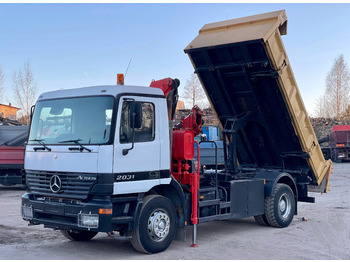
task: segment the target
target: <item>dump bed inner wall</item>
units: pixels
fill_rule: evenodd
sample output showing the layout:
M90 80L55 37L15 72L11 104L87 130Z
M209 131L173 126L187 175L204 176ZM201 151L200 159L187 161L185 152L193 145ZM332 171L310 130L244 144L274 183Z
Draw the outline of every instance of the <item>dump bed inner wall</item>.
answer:
M186 50L191 59L193 64L211 103L223 127L227 119L249 112L255 115L255 119L247 123L243 128L238 131L237 142L237 149L238 159L241 166L256 167L283 168L293 170L302 170L306 172L311 171L305 158L300 157L303 153L299 140L295 133L292 121L277 82L278 73L271 65L265 49L263 39L244 42ZM280 155L292 153L292 156L283 159Z

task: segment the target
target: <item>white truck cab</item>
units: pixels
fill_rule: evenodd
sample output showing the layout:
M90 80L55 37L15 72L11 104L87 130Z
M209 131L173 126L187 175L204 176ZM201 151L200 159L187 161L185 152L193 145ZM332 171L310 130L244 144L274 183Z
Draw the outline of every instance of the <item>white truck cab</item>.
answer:
M184 198L180 185L170 176L170 153L168 113L166 99L162 91L156 87L120 86L98 86L48 92L40 95L33 112L29 138L25 154L25 179L29 192L22 196L22 217L31 224L43 224L47 227L61 230L64 235L71 239L90 239L99 232L109 232L117 231L128 237L137 225L145 193L151 191L167 191L166 205L170 205L171 211L156 213L163 218L161 225L166 225L164 218L171 219L180 226L184 227ZM169 229L170 224L163 229L168 233L150 233L156 240L169 238L170 244L175 234L175 224ZM143 247L142 252L159 252L163 247L156 249L152 246L150 250ZM177 206L180 210L177 216L180 222L175 221L175 212L173 206ZM141 241L135 237L136 241Z

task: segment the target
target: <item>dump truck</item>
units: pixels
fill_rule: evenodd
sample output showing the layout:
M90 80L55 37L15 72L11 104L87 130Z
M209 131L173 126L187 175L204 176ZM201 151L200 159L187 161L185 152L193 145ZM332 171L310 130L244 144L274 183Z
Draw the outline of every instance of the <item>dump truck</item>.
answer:
M129 239L136 250L145 253L155 253L165 251L174 239L185 240L186 228L192 227L192 247L197 246L197 225L206 222L253 216L258 224L276 227L288 227L297 211L298 201L314 202L315 198L308 195L308 191L328 192L332 163L324 159L301 98L281 38L286 32L287 18L284 10L270 13L205 25L194 40L185 48L213 108L222 126L226 169L201 172L199 146L197 145L198 162L194 160L194 137L201 133L203 111L195 105L190 114L178 123L173 123L178 94L179 80L168 78L151 82L149 87L125 86L118 76L118 86L99 86L55 91L42 94L36 103L31 123L31 129L25 156L25 175L28 191L22 197L22 217L32 225L41 224L48 228L59 230L70 240L90 240L99 232L105 232L110 237Z
M13 125L1 125L0 128L0 184L7 186L18 185L22 185L22 171L24 167L24 157L25 147L24 145L28 138L29 126Z
M339 126L333 126L329 139L329 143L332 150L332 157L333 161L337 162L341 162L344 160L349 161L350 159L350 125L341 125Z
M350 160L350 125L339 125L337 126L333 126L331 131L329 135L319 140L320 145L321 144L327 142L328 142L329 146L326 146L322 147L322 149L324 153L325 158L331 158L333 162L341 163L343 160L348 161Z

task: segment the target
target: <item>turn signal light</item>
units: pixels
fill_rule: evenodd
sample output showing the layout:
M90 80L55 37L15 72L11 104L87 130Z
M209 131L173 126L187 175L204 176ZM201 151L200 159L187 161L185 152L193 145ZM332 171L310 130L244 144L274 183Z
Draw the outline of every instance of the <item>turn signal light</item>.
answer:
M124 74L117 74L117 85L124 85Z
M99 209L99 214L112 215L112 209Z

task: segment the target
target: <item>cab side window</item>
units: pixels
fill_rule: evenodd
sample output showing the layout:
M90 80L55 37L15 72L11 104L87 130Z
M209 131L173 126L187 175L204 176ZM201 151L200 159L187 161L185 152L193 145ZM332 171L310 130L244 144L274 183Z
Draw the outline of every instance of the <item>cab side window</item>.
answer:
M135 128L134 143L143 142L153 141L155 136L155 121L154 104L147 102L141 102L141 128ZM128 143L132 143L132 136L133 128L130 127L130 101L124 101L122 105L121 119L120 132L120 143L123 144Z

